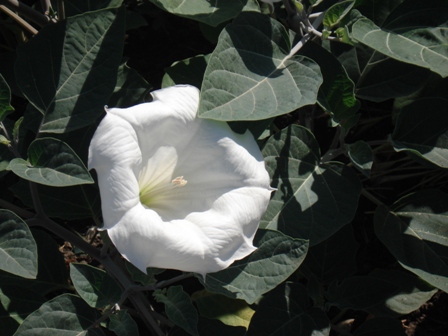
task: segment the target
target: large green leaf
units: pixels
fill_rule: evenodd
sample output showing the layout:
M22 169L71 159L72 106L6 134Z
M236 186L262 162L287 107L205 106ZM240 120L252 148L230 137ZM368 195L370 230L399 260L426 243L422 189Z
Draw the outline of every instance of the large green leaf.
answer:
M441 98L427 98L417 100L403 108L400 112L391 140L396 151L410 151L443 168L448 168L448 100Z
M444 77L448 76L448 47L446 35L446 27L432 27L416 29L409 31L404 34L399 34L381 29L368 19L362 18L355 23L352 27L352 35L356 40L388 56L400 61L428 68Z
M0 73L0 122L2 122L6 115L10 114L14 109L10 104L11 93L8 85L2 75Z
M52 138L40 138L32 142L28 149L28 161L19 158L13 159L10 163L11 170L17 175L27 180L45 185L58 187L67 186L71 186L83 184L90 184L94 182L87 169L79 158L68 145L62 141Z
M312 307L306 289L303 285L296 283L286 283L273 290L267 297L262 300L253 317L246 336L265 336L302 335L325 336L330 335L330 323L324 311L318 308Z
M97 336L104 336L103 330L93 327L94 323L100 316L96 310L88 306L83 300L76 296L68 294L63 294L45 303L37 310L28 316L16 332L15 336L78 336L82 335Z
M186 1L182 0L149 0L161 8L173 14L199 21L212 26L216 26L221 23L229 20L235 17L244 10L250 10L255 11L259 10L257 3L253 0L216 0L212 1L208 0L190 0Z
M414 273L435 287L448 292L448 195L438 190L424 190L407 196L399 200L390 208L383 206L378 207L375 213L375 231L378 237L403 267Z
M37 272L37 247L33 237L27 225L13 212L6 210L0 210L0 269L19 276L30 279L36 278Z
M329 237L344 225L351 221L357 208L357 204L361 189L361 184L355 172L345 165L334 162L320 164L320 151L314 136L305 128L293 125L283 130L269 139L263 149L263 153L267 169L271 177L271 186L277 188L261 221L261 227L278 230L292 237L309 239L311 246L315 245Z
M284 28L279 22L259 13L243 13L224 29L220 36L217 46L209 59L202 86L199 116L205 118L229 121L266 119L279 115L288 113L299 108L316 102L318 89L323 80L319 68L315 62L303 56L288 56L291 48L288 36Z
M104 271L89 265L70 263L70 276L74 286L78 293L84 300L90 306L94 308L104 308L110 306L119 301L122 291L120 287L113 278Z
M194 336L200 336L197 329L198 319L198 314L190 299L189 295L183 291L182 286L170 286L166 292L159 290L155 291L153 295L158 302L164 303L165 307L165 311L170 320Z
M16 80L23 93L28 99L44 116L40 132L61 133L71 131L85 126L91 123L103 113L103 109L114 89L119 65L121 60L124 40L124 8L115 8L96 11L78 15L45 27L35 37L19 48L15 68Z
M37 185L37 187L42 205L45 212L49 217L58 217L67 220L80 219L92 217L101 217L101 204L98 187L94 184L89 184L62 188L52 187L41 185ZM25 180L22 180L9 188L26 206L34 207L33 201L29 191L29 184Z
M260 296L274 288L289 277L298 268L305 258L308 248L308 241L301 239L294 239L284 235L280 232L260 229L257 233L254 240L254 245L259 248L246 258L236 261L228 268L218 272L207 274L203 282L204 286L208 291L222 294L232 298L242 299L251 304L255 302Z

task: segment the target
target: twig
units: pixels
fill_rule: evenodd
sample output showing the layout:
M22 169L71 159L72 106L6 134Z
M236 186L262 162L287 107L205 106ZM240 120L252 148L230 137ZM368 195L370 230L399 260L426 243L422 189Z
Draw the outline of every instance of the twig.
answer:
M51 22L56 22L45 15L42 14L28 6L16 0L0 0L0 4L5 6L12 10L17 12L38 25L42 27L46 25Z
M19 16L4 5L0 5L0 10L7 14L9 16L13 19L25 30L29 33L33 35L35 35L39 32L27 22L20 17Z

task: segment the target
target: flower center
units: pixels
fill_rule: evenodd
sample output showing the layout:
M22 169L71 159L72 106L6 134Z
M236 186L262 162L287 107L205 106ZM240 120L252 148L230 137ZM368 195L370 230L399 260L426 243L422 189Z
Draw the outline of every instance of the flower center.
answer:
M140 191L140 200L142 204L146 207L150 208L153 203L157 201L166 196L166 193L170 191L175 188L182 187L186 185L188 181L184 179L182 175L172 180L171 183L160 183L152 186L148 186Z

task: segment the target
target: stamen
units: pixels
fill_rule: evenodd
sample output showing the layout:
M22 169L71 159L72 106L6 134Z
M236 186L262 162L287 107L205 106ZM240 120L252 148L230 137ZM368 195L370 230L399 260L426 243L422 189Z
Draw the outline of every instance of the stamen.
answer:
M171 181L172 184L177 187L182 187L186 185L188 181L183 179L183 176L178 176L180 177L177 177Z

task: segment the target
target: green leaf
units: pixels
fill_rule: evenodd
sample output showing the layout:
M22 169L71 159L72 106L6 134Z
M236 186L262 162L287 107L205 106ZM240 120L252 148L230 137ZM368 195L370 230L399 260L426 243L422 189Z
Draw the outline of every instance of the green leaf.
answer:
M383 270L377 269L368 275L399 286L398 290L391 295L385 300L373 307L369 308L369 312L376 316L392 315L394 317L411 313L419 308L431 298L437 291L434 287L411 273L397 270Z
M94 308L105 308L114 304L119 301L122 291L120 287L113 278L104 271L86 264L70 263L70 276L74 286L78 293L86 302L90 306Z
M6 116L14 111L14 109L10 104L11 94L10 89L3 76L0 73L0 122L2 122Z
M275 231L258 229L253 244L259 248L246 258L236 261L228 268L218 272L207 274L204 280L202 281L207 291L222 294L232 298L242 299L251 304L255 302L261 295L269 291L287 279L292 273L296 271L305 258L308 248L308 242L302 239L294 239Z
M93 184L89 185L83 185L60 188L38 185L37 186L43 208L46 214L50 217L56 217L67 220L80 219L92 217L101 217L101 204L98 187ZM32 208L34 207L33 201L29 191L29 185L25 180L21 180L16 184L10 187L10 190L26 205Z
M324 241L310 248L308 252L305 260L301 266L300 270L309 280L314 274L314 279L327 285L334 280L339 280L349 276L357 271L355 256L356 256L359 245L355 239L351 225L346 225L332 236Z
M227 325L234 326L241 326L247 328L254 313L254 310L248 306L246 302L242 300L232 299L222 295L211 293L204 290L195 293L192 297L201 315L211 319L217 319Z
M124 8L115 8L96 11L78 15L45 27L33 39L19 47L15 69L17 83L26 97L44 116L40 131L44 132L59 133L68 132L88 125L103 113L103 109L114 89L119 65L121 60L124 40Z
M293 125L276 134L268 140L262 151L265 158L266 167L271 177L271 186L276 188L259 227L278 230L292 237L308 239L311 247L328 238L343 226L351 221L357 208L357 204L361 189L361 184L356 174L346 165L334 162L320 164L320 151L314 136L305 128Z
M314 43L310 42L305 44L299 53L313 59L320 67L324 80L318 92L318 102L327 112L331 113L333 120L338 123L345 119L352 117L356 113L360 106L360 102L356 98L354 94L354 84L347 74L341 63L332 54L322 47Z
M91 336L105 336L100 328L90 328L100 316L98 312L87 305L83 300L76 296L69 294L63 294L45 303L37 310L28 316L19 328L14 336L70 336L88 335Z
M369 145L365 141L360 140L352 144L347 144L346 146L349 157L354 166L366 176L369 178L373 163L373 154L372 150Z
M362 18L355 23L352 27L352 35L356 40L390 57L398 60L402 62L408 63L427 68L439 74L443 77L448 77L448 51L447 40L443 33L446 28L440 27L415 29L404 34L399 34L381 29L368 19Z
M244 12L225 28L221 34L217 45L209 60L202 85L201 100L198 113L200 117L205 118L228 121L247 120L261 120L288 113L299 108L316 102L318 89L322 82L322 78L318 65L310 59L302 56L288 56L291 48L289 38L283 26L278 22L263 14Z
M448 100L441 98L426 98L417 100L403 108L400 112L391 140L396 151L409 151L443 168L448 168Z
M386 336L405 336L407 335L403 327L402 322L396 319L391 318L387 317L375 317L375 318L367 320L360 326L356 330L352 336L379 336L377 335Z
M146 270L146 274L144 273L128 261L124 261L126 270L128 271L132 279L133 280L140 283L145 286L148 285L155 284L157 281L154 276L161 273L165 271L165 269L153 268L148 267Z
M170 286L165 294L162 290L156 290L153 294L155 298L158 302L164 303L165 307L165 311L169 319L174 323L192 335L199 336L197 328L198 320L198 315L196 310L192 303L188 294L183 291L182 286Z
M27 225L14 213L8 210L0 210L0 269L19 276L30 279L35 279L37 274L37 247L33 237Z
M259 10L255 1L251 0L216 0L212 2L205 0L191 0L187 1L177 0L150 0L150 1L166 11L179 16L184 17L202 22L212 26L216 26L221 23L229 20L235 17L244 10L252 10L256 11Z
M377 236L402 266L437 288L448 292L448 195L438 190L423 190L409 195L396 202L390 209L384 206L378 207L375 212L374 225Z
M110 320L108 324L108 328L112 331L118 336L139 336L138 327L136 323L128 313L124 310L121 310L109 316Z
M365 276L355 276L345 279L339 286L336 281L331 283L327 290L328 305L336 306L342 309L349 309L364 310L370 312L370 308L382 303L394 294L399 291L399 285L375 277Z
M118 72L117 81L114 92L109 100L108 105L112 107L126 108L132 106L145 102L145 98L151 88L151 87L135 70L130 68L124 63L119 66Z
M52 138L40 138L32 142L28 149L29 162L19 158L13 159L10 163L11 170L17 175L27 180L45 185L59 187L95 183L83 163L72 149L65 142Z
M318 308L312 307L306 289L303 285L296 283L287 283L281 285L274 290L265 298L261 302L251 321L247 336L304 335L328 336L330 333L330 323L325 313Z
M207 65L210 55L197 55L197 56L174 63L171 67L165 69L165 74L162 81L162 86L163 88L171 86L178 84L189 84L194 86L200 89L202 85L203 78Z
M355 4L355 0L347 0L336 3L326 10L323 22L324 27L330 30L334 27L339 24L342 19L348 14Z

